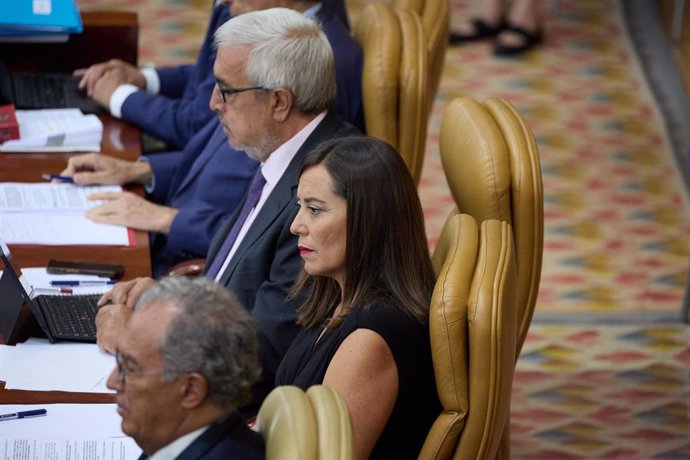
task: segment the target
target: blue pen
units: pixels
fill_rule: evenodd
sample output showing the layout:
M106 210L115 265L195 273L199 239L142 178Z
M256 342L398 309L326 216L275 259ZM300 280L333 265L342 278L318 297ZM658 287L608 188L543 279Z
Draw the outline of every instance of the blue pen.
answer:
M47 414L47 409L35 409L37 410L22 411L14 413L10 413L2 415L0 415L0 421L25 418L31 417L42 416Z
M42 174L42 178L46 180L57 180L61 182L68 183L74 183L73 178L68 176L64 176L56 174Z
M51 286L87 286L110 285L117 283L113 280L86 280L82 281L76 280L54 280L49 282Z

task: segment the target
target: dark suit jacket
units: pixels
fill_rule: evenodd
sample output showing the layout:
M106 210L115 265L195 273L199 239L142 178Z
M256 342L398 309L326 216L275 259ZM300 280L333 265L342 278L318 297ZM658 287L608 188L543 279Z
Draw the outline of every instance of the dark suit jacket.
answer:
M205 431L175 459L180 460L194 460L198 459L211 460L261 460L265 458L264 442L261 435L248 428L245 421L237 412L221 422L214 423ZM140 459L148 458L143 453Z
M364 132L364 120L362 88L363 53L359 44L352 36L347 28L337 16L322 7L316 16L333 50L337 88L337 92L334 104L335 111L345 120L351 123Z
M171 147L182 149L190 140L214 115L208 105L215 83L212 70L216 52L213 42L213 35L218 27L229 19L228 6L218 5L213 8L206 35L195 64L156 69L161 82L160 93L156 95L143 91L138 91L127 97L122 107L122 118L137 125L144 131L167 142Z
M244 153L231 148L219 122L214 118L208 122L200 132L191 139L184 151L156 154L147 157L155 176L155 188L148 198L157 203L177 208L178 212L167 235L151 234L151 251L153 274L157 279L170 267L185 260L204 257L214 235L223 221L236 207L244 195L258 164Z
M307 139L298 152L273 190L238 247L220 281L231 290L251 313L258 325L259 355L263 370L262 382L255 390L255 403L260 402L274 385L275 373L282 358L298 331L296 324L296 309L304 299L298 298L288 301L286 297L302 267L302 262L297 245L297 237L290 232L290 226L298 210L296 203L297 175L303 157L321 142L329 139L360 134L353 126L344 122L331 111ZM242 202L215 236L208 253L207 268L215 256L238 216Z
M344 0L322 0L322 8L329 11L334 15L340 19L340 21L347 27L348 31L350 27Z

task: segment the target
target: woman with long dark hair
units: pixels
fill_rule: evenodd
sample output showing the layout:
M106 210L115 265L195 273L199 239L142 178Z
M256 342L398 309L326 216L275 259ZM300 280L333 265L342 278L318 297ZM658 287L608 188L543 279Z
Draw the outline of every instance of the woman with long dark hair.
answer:
M343 395L351 415L358 458L416 458L429 428L440 409L435 390L427 324L429 306L434 280L425 233L422 210L414 183L401 157L386 143L372 138L354 137L323 143L306 158L301 170L297 196L300 209L290 229L297 236L305 268L293 290L293 295L306 290L308 298L299 311L298 322L304 329L297 337L281 363L276 380L277 385L293 384L304 388L321 383L335 388Z

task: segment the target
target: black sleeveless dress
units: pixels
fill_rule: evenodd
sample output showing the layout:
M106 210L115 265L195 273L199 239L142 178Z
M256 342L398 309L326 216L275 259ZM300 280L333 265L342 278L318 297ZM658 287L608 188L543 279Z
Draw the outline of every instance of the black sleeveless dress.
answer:
M391 350L397 367L399 383L398 395L391 415L371 454L371 459L412 459L417 458L430 427L441 410L436 391L431 358L428 329L396 308L384 305L376 305L369 308L358 308L351 312L339 327L333 330L327 330L316 344L323 327L316 327L301 331L291 345L278 368L275 385L295 385L305 390L312 385L322 383L329 364L340 345L351 332L359 328L369 329L378 333L386 342Z

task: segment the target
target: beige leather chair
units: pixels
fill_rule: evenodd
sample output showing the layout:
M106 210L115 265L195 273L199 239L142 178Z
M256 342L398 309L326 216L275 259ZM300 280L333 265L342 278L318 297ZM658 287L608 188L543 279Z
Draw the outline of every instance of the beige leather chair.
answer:
M341 460L352 460L354 456L352 432L348 410L342 398L333 388L316 385L309 388L306 393L296 386L281 386L276 388L266 397L257 415L255 426L264 438L266 445L266 460L324 460L328 459Z
M408 9L416 12L421 18L426 35L430 70L428 82L429 86L429 111L437 93L444 62L448 40L449 18L449 0L443 0L357 0L347 0L348 15L350 19L350 24L356 24L361 16L362 11L365 6L373 1L384 2L397 9Z
M344 400L335 389L319 385L313 385L307 391L316 420L318 435L318 458L325 460L331 459L350 460L355 458L352 429L348 409Z
M423 163L427 129L428 110L428 81L429 69L425 35L420 17L411 10L403 9L395 10L384 3L373 3L366 6L354 27L354 35L362 47L364 56L363 79L363 99L366 134L387 141L401 154L415 181L419 181Z
M517 323L515 313L516 272L511 227L505 222L486 220L479 227L473 217L463 214L456 214L448 220L441 237L442 244L439 248L444 257L432 297L429 321L431 344L437 389L443 410L430 430L419 458L424 459L495 459L501 447L501 440L510 415L510 403L517 332Z
M517 270L517 289L516 304L518 323L518 340L515 352L516 359L527 334L534 310L540 279L543 248L543 195L540 163L536 143L532 134L522 118L509 103L501 99L490 99L482 104L463 96L451 102L447 108L442 120L440 131L440 152L444 170L451 193L460 212L471 215L480 223L490 218L508 222L513 228Z
M410 9L418 13L421 17L425 32L426 32L430 71L428 80L429 84L429 109L430 111L437 92L443 68L448 41L449 25L449 0L395 0L391 3L395 8L402 9Z

